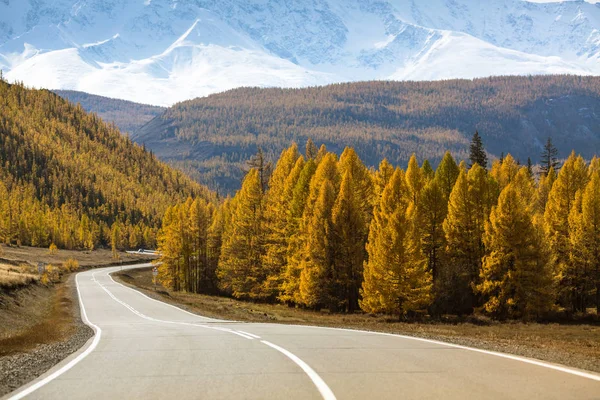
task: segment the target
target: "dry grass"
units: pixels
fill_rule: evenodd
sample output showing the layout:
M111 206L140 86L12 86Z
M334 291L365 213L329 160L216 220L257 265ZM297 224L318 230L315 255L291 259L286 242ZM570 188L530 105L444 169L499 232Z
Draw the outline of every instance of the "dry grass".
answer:
M448 319L442 322L434 321L423 323L412 323L400 322L385 316L375 316L364 314L345 315L311 311L280 305L250 303L221 297L173 292L160 286L154 291L150 269L138 269L125 271L116 275L124 282L138 287L166 302L179 305L205 316L240 321L314 325L369 330L423 337L475 347L515 354L600 372L600 324L548 324L513 322L501 323L481 317L466 321Z
M63 341L71 335L75 328L76 316L73 315L73 300L67 285L68 276L80 267L104 266L116 264L110 250L80 251L59 250L52 255L47 248L17 247L2 246L0 266L0 356L20 352L25 352L41 344ZM130 263L150 260L154 257L123 253L119 253L122 263ZM47 264L46 272L42 276L38 276L37 265L39 261Z
M38 281L39 277L31 272L29 266L18 266L7 264L0 264L0 289L12 290L19 287L25 286Z
M61 265L70 259L76 260L82 268L86 267L114 265L120 263L126 264L139 261L149 260L156 257L146 255L131 254L123 252L119 252L120 261L114 261L111 250L103 249L99 249L91 251L59 250L54 254L50 254L49 249L23 246L21 247L9 247L2 245L0 258L15 263L21 263L35 265L39 262L55 265Z
M76 328L74 323L72 307L73 302L64 281L51 288L38 285L28 289L36 293L28 293L7 306L0 318L6 329L0 330L0 356L27 351L41 344L51 343L64 340L70 336ZM0 299L2 303L8 299Z

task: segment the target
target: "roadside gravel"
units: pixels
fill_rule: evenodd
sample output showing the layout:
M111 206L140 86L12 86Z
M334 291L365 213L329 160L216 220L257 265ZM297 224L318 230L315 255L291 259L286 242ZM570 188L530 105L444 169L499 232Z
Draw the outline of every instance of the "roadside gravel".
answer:
M46 344L40 344L26 352L12 354L0 357L0 397L11 392L36 378L79 349L94 335L93 330L81 321L80 308L75 281L75 274L72 274L65 283L68 294L72 302L71 310L73 318L73 327L69 336L59 341Z

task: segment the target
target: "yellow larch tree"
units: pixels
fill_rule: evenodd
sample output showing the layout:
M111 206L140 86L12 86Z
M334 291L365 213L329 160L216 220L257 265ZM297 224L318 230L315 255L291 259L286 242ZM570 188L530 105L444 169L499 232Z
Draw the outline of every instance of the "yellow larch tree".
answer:
M367 246L368 258L364 266L364 279L361 292L362 296L360 303L361 308L367 312L376 313L380 312L392 314L396 313L401 316L427 308L431 301L431 276L427 270L427 262L421 251L416 251L415 240L411 241L411 222L409 218L411 205L410 192L403 172L397 168L392 178L386 187L372 219Z
M485 302L483 307L485 311L499 318L516 318L529 319L539 317L552 308L554 291L548 251L544 241L542 231L534 225L531 212L518 190L516 184L507 184L501 194L497 206L493 208L489 221L486 225L485 236L486 253L481 271L481 281L477 286L478 291L484 296Z
M302 304L308 307L317 308L324 306L335 308L338 300L333 295L333 256L332 252L333 238L332 210L335 200L335 190L330 180L323 179L319 188L317 200L314 207L314 212L310 215L310 221L305 222L306 238L304 249L306 259L302 260L299 287L299 292Z
M264 210L262 186L257 169L251 169L244 179L242 186L236 197L235 208L232 213L230 225L225 230L220 260L217 273L221 290L226 292L237 298L246 299L264 299L263 285L266 278L262 265L262 257L264 253L264 232L262 228L263 214Z
M460 170L454 159L449 151L447 151L435 172L435 178L437 179L446 199L449 199L451 193L454 187L456 181L459 175Z
M572 249L571 245L569 227L569 216L575 203L577 192L585 188L588 178L588 171L582 156L577 156L573 152L565 162L560 171L549 193L544 216L544 226L548 242L550 246L556 278L559 282L559 299L562 305L575 311L578 307L574 290L572 270L570 263Z
M340 190L334 205L332 213L333 234L332 238L333 270L333 280L335 295L340 301L340 308L353 313L358 307L359 289L362 282L362 274L363 264L366 257L365 245L367 238L368 226L369 222L361 206L365 200L358 195L353 189L354 184L351 172L348 168L343 176Z
M262 265L266 278L263 289L265 296L274 301L279 293L282 274L286 265L288 241L289 237L287 227L287 215L292 199L292 192L286 189L286 180L296 165L300 157L297 145L295 144L283 151L270 178L268 191L265 196L264 219L265 251L262 260Z

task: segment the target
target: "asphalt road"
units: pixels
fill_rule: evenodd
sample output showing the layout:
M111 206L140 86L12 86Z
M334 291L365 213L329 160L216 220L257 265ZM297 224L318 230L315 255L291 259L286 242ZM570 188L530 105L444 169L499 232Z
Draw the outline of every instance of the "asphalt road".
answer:
M57 399L312 399L554 399L600 399L600 375L520 358L400 336L336 329L285 325L229 322L200 317L147 297L139 292L113 281L109 274L119 268L112 267L79 273L77 277L83 316L96 329L96 336L81 350L32 383L6 397L10 398Z

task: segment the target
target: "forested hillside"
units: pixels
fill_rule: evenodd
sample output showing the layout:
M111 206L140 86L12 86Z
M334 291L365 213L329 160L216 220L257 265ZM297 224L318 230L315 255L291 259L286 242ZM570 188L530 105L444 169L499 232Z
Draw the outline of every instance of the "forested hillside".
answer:
M587 159L600 149L600 78L571 76L537 76L533 77L509 77L431 82L369 82L334 85L304 89L266 89L246 88L179 103L149 123L132 136L136 142L143 143L162 159L182 168L193 177L213 187L231 191L237 189L244 173L245 162L261 147L268 158L275 159L282 150L293 142L304 143L308 137L327 145L328 149L340 154L346 146L352 146L367 165L375 167L384 157L394 164L406 166L411 154L416 153L419 158L428 158L435 167L446 150L450 150L458 160L465 158L469 139L477 129L482 136L488 152L496 157L509 152L523 164L530 156L535 164L547 138L551 136L559 149L561 158L566 158L572 148Z
M346 148L340 157L309 142L303 156L295 144L283 151L270 177L265 163L255 162L236 195L218 207L202 199L190 200L167 210L159 240L163 263L159 266L159 280L173 289L204 293L220 293L242 299L285 303L311 309L352 312L360 307L365 312L393 314L410 318L425 314L469 314L477 310L498 318L538 319L563 309L571 316L593 306L600 310L600 160L594 157L589 164L573 152L561 167L550 151L547 155L547 171L536 177L530 166L520 166L511 155L494 161L490 169L480 142L475 136L468 162L457 162L448 151L435 171L426 159L421 165L413 154L405 171L383 160L377 170L368 170L352 148Z
M53 243L59 247L72 249L111 245L120 248L155 245L155 236L167 207L190 196L209 198L211 193L178 171L157 160L155 156L120 133L117 129L106 124L98 117L46 90L32 90L0 80L0 241L5 243L38 246L48 246Z
M55 93L75 104L79 103L85 111L97 113L102 120L108 123L113 123L124 133L132 133L151 120L165 111L165 108L116 99L109 98L76 91L64 90L54 90Z

